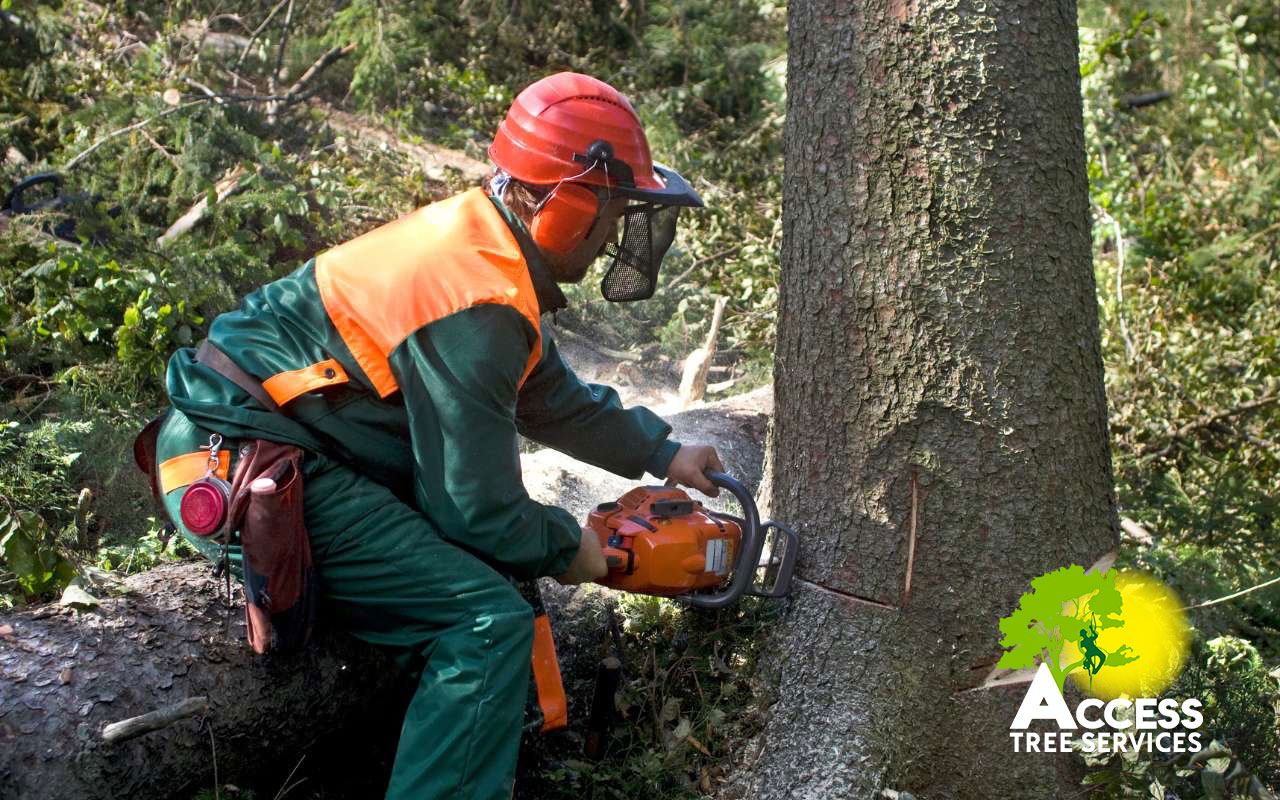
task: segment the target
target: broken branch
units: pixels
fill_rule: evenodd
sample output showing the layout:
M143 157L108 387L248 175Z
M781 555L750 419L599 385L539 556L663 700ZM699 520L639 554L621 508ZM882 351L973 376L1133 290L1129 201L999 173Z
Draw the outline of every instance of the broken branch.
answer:
M305 99L306 95L304 91L307 85L332 64L356 50L356 44L350 44L340 47L334 47L319 58L285 92L282 99L268 104L268 123L274 124L281 109Z
M166 727L180 720L208 712L208 700L206 696L193 696L177 703L142 715L106 725L102 732L102 739L109 744L127 740Z
M1139 448L1137 452L1139 456L1151 455L1163 456L1172 451L1176 443L1198 430L1212 426L1227 419L1274 404L1280 399L1280 394L1270 394L1254 400L1241 403L1228 409L1211 414L1207 414L1180 427L1161 448L1151 445Z
M208 207L208 196L206 195L197 202L181 217L172 224L161 236L156 239L156 247L163 247L195 226L206 214ZM247 172L243 165L238 165L225 175L215 186L216 195L219 202L238 189Z

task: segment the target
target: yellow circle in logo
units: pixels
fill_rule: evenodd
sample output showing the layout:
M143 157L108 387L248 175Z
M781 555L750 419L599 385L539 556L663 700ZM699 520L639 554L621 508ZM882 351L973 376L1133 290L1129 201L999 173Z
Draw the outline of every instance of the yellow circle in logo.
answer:
M1086 693L1102 699L1157 697L1179 676L1187 657L1191 630L1181 601L1169 587L1151 576L1139 572L1123 571L1116 576L1115 585L1122 598L1122 606L1118 616L1124 625L1101 628L1094 637L1092 630L1082 630L1078 640L1068 637L1064 644L1061 663L1065 668L1075 666L1068 675Z

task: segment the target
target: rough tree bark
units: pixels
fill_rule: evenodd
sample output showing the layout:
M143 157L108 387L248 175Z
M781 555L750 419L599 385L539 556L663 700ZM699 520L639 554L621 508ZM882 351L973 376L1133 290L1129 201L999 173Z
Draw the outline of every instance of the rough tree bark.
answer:
M799 0L790 4L784 236L773 420L765 469L773 517L793 523L804 539L799 586L777 641L778 698L741 791L751 798L871 798L890 787L928 798L1054 798L1072 779L1070 758L1013 753L1007 730L1025 687L979 688L1000 655L998 619L1012 611L1031 578L1064 564L1090 565L1118 542L1091 255L1074 3L1070 0Z
M242 605L228 610L206 562L165 566L127 579L127 594L104 599L100 607L86 613L51 605L0 615L0 797L27 800L148 800L188 796L196 788L212 785L215 760L221 782L243 783L267 771L286 771L311 744L346 727L367 725L396 713L397 695L390 663L374 650L337 633L325 633L298 656L265 659L253 655L245 643ZM669 417L676 438L716 445L728 469L750 486L758 485L770 396L765 390ZM575 724L580 722L596 664L603 606L585 589L557 589L549 581L545 599L553 620ZM574 461L563 454L542 450L524 457L526 487L537 500L560 505L583 519L593 504L617 497L636 483ZM126 741L105 743L101 735L105 725L171 706L194 696L208 697L208 713Z
M301 751L317 739L344 726L352 712L389 687L393 670L376 652L340 635L323 636L300 656L266 659L255 657L245 643L242 605L227 609L223 588L203 562L165 566L127 579L128 594L106 599L91 613L47 606L6 615L0 621L0 797L28 800L90 800L98 798L170 798L210 784L214 759L224 781ZM209 713L130 740L109 744L100 738L103 726L171 705L194 696L208 697Z

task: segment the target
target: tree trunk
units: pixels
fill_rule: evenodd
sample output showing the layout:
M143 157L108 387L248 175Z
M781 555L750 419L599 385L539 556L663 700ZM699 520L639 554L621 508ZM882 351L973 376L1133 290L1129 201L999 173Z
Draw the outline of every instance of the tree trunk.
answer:
M890 787L930 798L1054 797L1071 779L1072 758L1014 754L1007 730L1025 687L978 688L1001 654L998 618L1011 612L1032 578L1068 562L1088 566L1118 543L1090 240L1074 2L1059 0L800 0L791 4L783 250L773 423L765 472L773 517L793 523L804 540L798 588L776 642L778 698L743 787L748 796L763 798L863 798Z
M337 633L323 633L299 656L258 658L246 646L242 603L228 610L223 588L204 561L165 566L126 579L127 594L105 599L97 609L83 613L51 604L0 616L0 798L31 800L144 800L188 796L195 788L211 786L215 764L220 783L282 785L289 770L313 743L327 739L312 764L331 758L357 772L377 773L385 766L350 758L353 750L367 755L363 742L390 724L394 735L402 704L390 662L372 649ZM728 470L752 487L759 483L763 436L771 399L767 389L670 417L674 438L716 445ZM553 619L575 725L581 725L595 670L604 605L589 595L601 588L548 591L545 602ZM564 507L583 519L594 504L617 497L636 484L545 449L524 457L526 487L536 499ZM108 743L101 738L106 725L179 704L192 697L207 697L209 712L127 740ZM334 732L356 730L334 744ZM376 773L365 784L378 784Z

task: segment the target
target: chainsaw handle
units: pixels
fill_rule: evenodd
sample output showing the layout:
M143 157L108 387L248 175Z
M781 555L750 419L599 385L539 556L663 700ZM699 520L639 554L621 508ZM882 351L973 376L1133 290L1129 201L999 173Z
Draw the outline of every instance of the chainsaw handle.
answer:
M722 472L708 470L704 474L714 484L729 491L739 503L745 516L740 544L730 584L725 590L713 593L688 595L687 600L691 605L702 608L722 608L734 603L752 587L756 569L764 544L764 533L760 523L758 509L753 497L739 481Z

